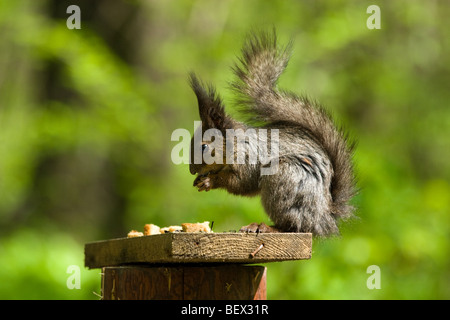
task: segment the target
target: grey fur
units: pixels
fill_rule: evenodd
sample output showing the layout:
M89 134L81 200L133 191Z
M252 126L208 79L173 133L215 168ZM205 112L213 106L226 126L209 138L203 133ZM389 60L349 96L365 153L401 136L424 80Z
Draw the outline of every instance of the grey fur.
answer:
M243 48L240 63L233 68L238 79L231 85L237 95L241 113L247 117L245 123L236 121L226 114L222 102L211 85L207 91L192 73L191 85L198 98L200 117L205 125L203 129L216 128L225 133L227 129L250 128L279 129L279 161L278 171L272 175L261 175L261 167L264 163L251 164L247 162L243 164L228 163L207 165L190 163L191 174L199 173L193 184L201 191L217 188L223 188L234 194L252 196L260 194L263 206L277 229L287 232L311 232L315 235L325 236L339 233L336 219L353 217L354 208L348 203L356 192L352 161L353 143L349 143L347 135L335 125L328 113L319 105L292 93L278 90L275 84L288 63L292 42L285 48L278 48L276 34L272 33L251 34ZM262 156L259 144L249 149ZM225 152L226 142L221 150ZM210 140L201 143L210 144Z

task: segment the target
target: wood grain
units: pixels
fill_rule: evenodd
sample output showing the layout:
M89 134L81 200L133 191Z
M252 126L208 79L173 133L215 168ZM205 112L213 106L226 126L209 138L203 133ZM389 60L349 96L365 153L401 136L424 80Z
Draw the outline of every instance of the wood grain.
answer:
M155 235L134 238L125 238L94 242L85 245L85 265L89 268L96 268L128 264L145 263L157 264L164 263L247 263L245 264L279 261L311 259L312 235L308 233L277 233L257 234L235 233L171 233L167 234Z
M148 300L152 299L165 300L266 300L266 268L262 266L223 265L205 267L199 266L151 267L133 266L103 267L102 287L103 300Z

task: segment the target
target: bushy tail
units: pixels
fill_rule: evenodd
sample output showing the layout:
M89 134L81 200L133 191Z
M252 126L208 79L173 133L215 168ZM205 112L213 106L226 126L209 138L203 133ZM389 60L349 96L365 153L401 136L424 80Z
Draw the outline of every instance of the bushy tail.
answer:
M238 101L241 108L241 113L247 116L247 120L255 124L281 122L290 123L310 132L322 146L329 157L333 167L334 173L332 178L330 190L333 201L332 213L337 217L343 218L352 216L353 208L349 202L356 192L352 161L352 155L355 143L350 143L347 135L335 125L328 113L320 106L313 103L309 100L284 91L279 91L276 87L277 80L288 64L292 46L292 41L284 48L278 48L275 31L268 33L252 34L244 45L239 64L235 65L234 69L237 79L232 85L239 97Z

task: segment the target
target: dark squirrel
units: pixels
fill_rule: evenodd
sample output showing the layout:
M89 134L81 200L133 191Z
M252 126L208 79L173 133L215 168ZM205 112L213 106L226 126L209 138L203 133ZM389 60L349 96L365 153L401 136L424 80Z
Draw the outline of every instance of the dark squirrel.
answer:
M339 234L338 219L353 217L354 208L349 202L356 192L356 184L353 170L352 157L355 144L349 141L348 135L335 125L328 113L318 104L295 94L277 89L277 80L287 65L291 53L292 43L283 48L278 48L276 33L272 32L253 34L249 36L242 49L242 56L233 69L237 79L231 85L236 94L241 113L248 119L244 122L237 121L226 114L223 103L212 85L204 86L194 74L190 74L190 84L197 97L200 117L203 124L192 137L190 169L191 174L197 174L194 185L199 191L222 188L233 194L248 196L260 195L263 206L275 226L270 227L264 224L253 223L240 229L246 232L310 232L314 235L323 236ZM278 129L276 162L277 166L274 174L261 174L272 158L250 162L248 154L243 162L237 163L224 156L227 151L236 156L236 149L230 150L226 136L227 130ZM261 139L270 144L272 138L261 138L240 140L258 156L265 149L260 147ZM209 129L213 129L222 134L223 140L205 139L204 133ZM213 157L220 153L219 161L206 163L202 156L209 152ZM194 144L195 134L200 134L201 143Z

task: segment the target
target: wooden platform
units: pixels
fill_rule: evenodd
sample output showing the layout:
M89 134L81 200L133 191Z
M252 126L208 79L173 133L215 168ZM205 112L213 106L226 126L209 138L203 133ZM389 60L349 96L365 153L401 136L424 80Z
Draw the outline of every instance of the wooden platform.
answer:
M211 263L229 263L248 264L292 260L311 259L312 237L311 233L278 233L258 234L236 233L170 233L132 238L124 238L101 241L85 244L85 265L89 268L98 268L134 264Z
M102 298L106 300L111 299L131 299L135 300L156 299L219 299L223 300L232 299L257 300L266 298L266 267L246 264L292 260L311 259L312 237L311 233L281 233L259 234L233 233L169 233L133 238L124 238L88 243L85 247L85 265L89 268L102 268Z

